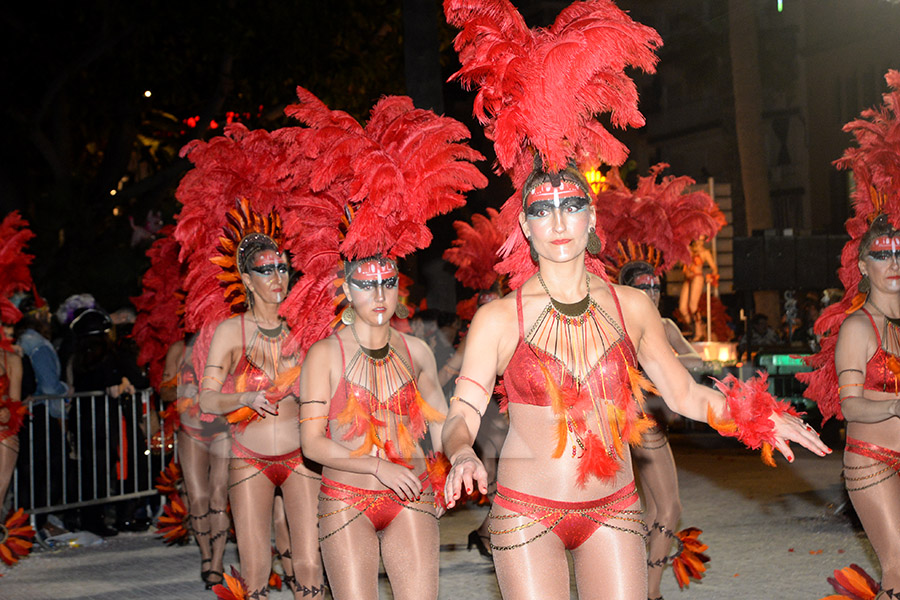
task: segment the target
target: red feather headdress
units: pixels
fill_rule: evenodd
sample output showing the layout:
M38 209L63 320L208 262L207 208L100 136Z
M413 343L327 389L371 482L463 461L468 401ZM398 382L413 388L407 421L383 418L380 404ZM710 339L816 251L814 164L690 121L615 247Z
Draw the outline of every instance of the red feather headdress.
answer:
M499 259L498 252L504 241L504 236L499 226L499 213L495 209L487 208L487 216L478 214L472 215L471 224L457 220L453 224L458 236L452 243L452 247L444 251L443 258L457 267L455 277L465 286L479 292L493 289L501 281L501 276L494 268ZM478 307L479 301L479 293L471 298L461 301L457 305L457 314L462 320L470 321ZM502 290L498 288L497 293L503 294Z
M276 238L284 232L284 248L291 252L299 242L303 216L289 209L296 197L306 192L309 184L309 171L303 149L304 129L297 127L279 129L272 132L261 130L251 131L241 124L230 124L223 135L206 142L197 140L187 144L180 154L189 158L195 167L183 177L175 196L183 205L174 234L181 247L179 258L186 267L184 282L185 298L185 325L188 331L199 331L192 355L196 371L202 371L215 325L235 313L246 309L235 262L236 246L247 233L258 232Z
M425 221L465 204L464 192L486 185L486 179L471 162L484 158L461 141L469 138L469 131L458 121L415 107L408 97L383 97L373 108L365 127L343 111L333 111L307 90L298 87L299 103L287 108L286 113L308 126L304 149L312 164L309 195L298 199L293 209L304 222L304 235L294 251L296 265L304 274L284 302L282 313L290 323L302 323L304 327L295 327L286 345L286 351L305 351L314 343L331 333L342 308L343 261L379 256L395 260L430 244L432 237Z
M652 264L657 275L672 268L679 262L686 263L690 261L690 243L701 236L714 237L726 223L724 216L714 201L707 193L700 191L685 193L686 188L695 182L690 177L669 175L659 177L669 165L661 163L651 167L649 176L639 178L637 188L631 192L617 176L614 168L611 188L596 195L597 228L604 230L608 243L605 257L611 269L616 272L629 261L641 260Z
M815 323L815 334L824 336L820 352L804 360L815 368L815 372L798 374L797 378L808 385L804 396L817 402L825 422L834 415L842 419L834 359L838 331L845 318L865 303L865 295L857 293L861 277L858 265L860 240L878 215L886 215L894 228L900 229L900 71L890 69L884 77L892 91L883 95L882 106L862 111L860 118L847 123L842 130L854 134L857 146L846 150L842 158L834 163L840 169L852 169L856 187L853 195L854 216L845 223L851 238L843 248L838 274L845 290L842 300L826 308Z
M159 232L160 237L155 240L146 253L152 263L142 278L142 294L131 299L137 313L132 334L139 348L138 365L147 365L151 385L158 390L161 384L166 354L171 345L184 337L184 294L182 288L183 279L182 264L178 259L180 247L177 241L172 237L175 227L169 224Z
M18 322L23 315L10 300L10 296L17 292L31 289L33 285L29 267L34 256L24 253L24 248L34 235L28 228L28 223L16 210L6 215L0 224L0 319L3 323L10 324ZM4 334L0 331L0 348L11 351L11 340L7 339Z
M653 29L635 22L609 0L578 1L562 11L550 28L529 29L510 0L444 0L444 10L449 23L461 29L454 42L462 67L454 76L467 88L478 88L473 111L494 144L500 170L508 173L517 191L501 209L502 230L511 233L502 250L503 259L497 270L511 275L510 286L515 289L538 270L530 259L528 245L517 224L524 182L533 168L535 154L549 172L560 172L572 163L586 166L623 164L628 152L624 145L612 136L595 117L606 112L613 127L641 127L645 120L637 108L637 88L624 69L630 66L654 73L661 39ZM587 256L588 269L605 277L601 261Z

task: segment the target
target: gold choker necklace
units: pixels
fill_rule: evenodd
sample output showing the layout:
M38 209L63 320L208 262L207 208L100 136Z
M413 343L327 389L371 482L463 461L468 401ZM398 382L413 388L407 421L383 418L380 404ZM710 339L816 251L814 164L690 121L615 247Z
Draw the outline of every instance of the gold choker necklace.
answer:
M586 270L586 286L587 292L584 298L574 303L563 303L553 298L540 272L538 272L538 279L543 289L548 296L554 309L563 315L569 317L578 317L582 315L587 311L591 301L590 292L590 274Z
M355 340L363 354L372 359L379 360L386 358L388 355L390 350L391 328L388 329L388 338L386 343L382 348L373 349L363 346L359 338L354 325L350 325L351 332Z

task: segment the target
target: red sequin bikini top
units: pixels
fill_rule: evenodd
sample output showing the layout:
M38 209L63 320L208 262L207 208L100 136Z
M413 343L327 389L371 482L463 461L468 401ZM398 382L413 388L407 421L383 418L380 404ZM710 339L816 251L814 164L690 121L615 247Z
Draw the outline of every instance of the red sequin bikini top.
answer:
M265 390L271 387L274 382L263 369L252 362L247 356L247 349L244 326L244 314L241 314L242 349L240 358L233 372L227 376L222 388L222 393L228 393Z
M386 358L373 359L361 352L356 353L350 362L361 361L361 371L357 371L353 363L349 369L365 374L367 386L348 379L348 368L343 345L340 336L335 335L341 350L342 375L331 401L329 409L329 420L337 420L340 426L347 428L341 439L347 441L362 438L361 445L352 452L354 456L367 455L375 447L388 459L399 464L407 464L419 442L425 435L428 422L443 421L445 416L426 403L418 391L411 365L390 346ZM378 387L395 388L389 395L379 394ZM403 339L406 356L411 357L406 339ZM330 427L327 434L331 437L332 432Z
M550 406L552 401L545 384L544 368L548 370L550 376L564 388L575 386L575 380L564 364L556 357L525 341L521 294L521 287L516 295L519 336L517 347L504 372L503 377L509 403ZM617 296L610 286L617 309L619 320L622 324L621 336L609 347L599 361L589 372L586 382L592 389L596 397L611 398L618 395L623 386L630 386L628 367L635 367L637 362L634 347L624 328L624 321Z
M886 351L882 346L882 339L872 316L866 309L861 309L868 317L876 335L878 349L867 363L864 386L865 390L891 393L896 395L900 394L900 359Z
M638 370L635 349L624 328L624 320L616 293L610 285L621 326L590 300L585 315L575 318L552 315L548 318L573 319L566 327L585 327L588 319L595 320L610 337L604 343L603 353L582 378L576 378L569 370L563 360L528 342L524 330L520 287L516 296L519 327L519 343L502 377L510 402L551 408L555 418L555 448L549 448L551 458L560 458L571 453L571 458L578 460L576 484L583 488L591 477L607 481L621 469L626 457L626 445L639 443L641 433L653 425L635 399L636 389L645 387L646 382Z

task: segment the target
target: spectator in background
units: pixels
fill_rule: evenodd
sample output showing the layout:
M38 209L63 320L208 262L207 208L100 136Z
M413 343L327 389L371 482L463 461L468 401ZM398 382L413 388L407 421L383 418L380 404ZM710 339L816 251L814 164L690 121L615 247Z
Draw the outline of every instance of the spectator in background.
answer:
M740 340L738 348L739 353L750 351L754 352L763 347L778 345L780 341L778 334L769 324L768 316L761 313L756 313L751 319L749 325L748 330Z
M53 505L61 501L61 485L48 485L48 482L60 482L62 475L62 464L65 457L62 430L66 412L66 399L44 399L32 401L30 405L33 427L26 426L20 431L21 449L18 462L20 476L19 483L19 505L24 507ZM69 386L61 379L61 365L55 349L50 342L52 316L45 302L33 293L27 293L17 298L19 310L23 313L23 317L15 327L15 337L26 365L22 388L25 396L61 395L69 394ZM48 535L63 533L46 524L48 513L41 513L36 516L37 530L45 529ZM33 499L30 492L33 484Z

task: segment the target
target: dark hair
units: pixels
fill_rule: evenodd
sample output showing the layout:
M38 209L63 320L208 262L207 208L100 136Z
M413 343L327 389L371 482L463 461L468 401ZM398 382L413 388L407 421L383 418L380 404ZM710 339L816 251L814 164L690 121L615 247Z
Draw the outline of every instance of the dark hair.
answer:
M577 168L574 164L570 163L562 170L558 172L549 172L545 170L539 153L534 156L534 163L533 170L526 180L522 190L523 197L522 200L524 207L528 197L534 189L543 184L549 182L555 187L559 187L560 183L563 179L575 184L585 192L585 196L590 200L593 196L592 189L584 176Z
M279 252L278 247L274 240L266 235L258 233L252 233L245 237L240 243L238 249L237 265L240 273L248 273L253 259L259 252L270 250Z
M655 270L652 265L644 261L632 261L627 263L620 269L618 277L618 282L623 285L632 286L637 278L642 275L655 275Z
M880 237L885 236L894 237L900 235L890 222L886 214L880 214L872 223L869 228L860 240L859 251L859 260L863 260L868 252L874 240Z

